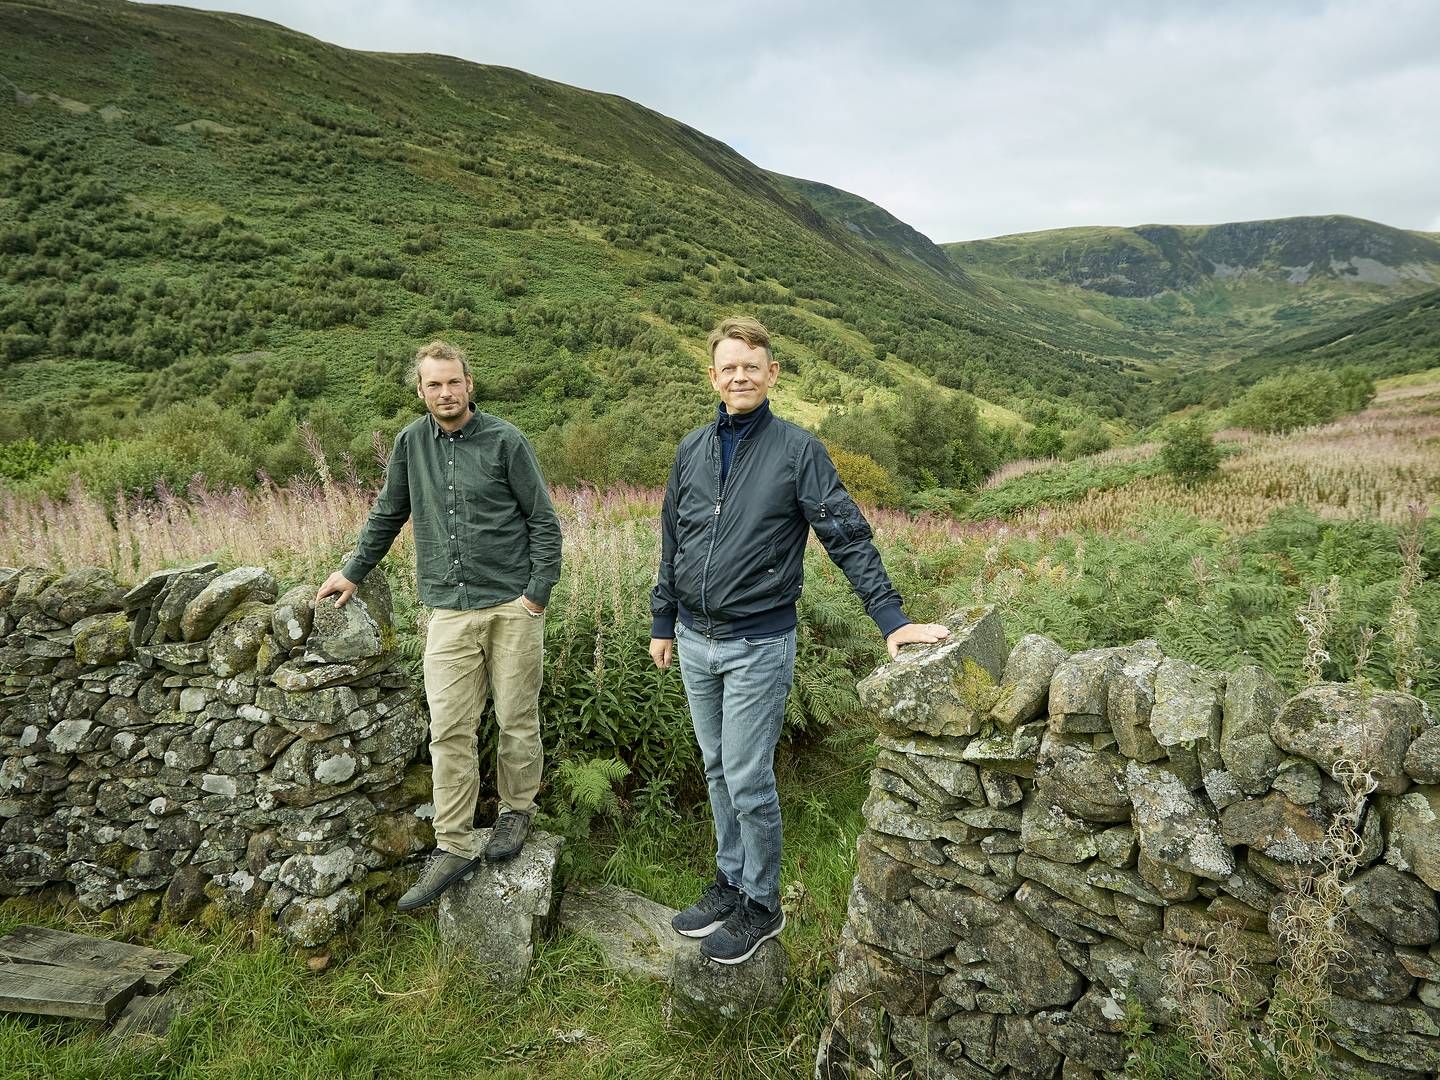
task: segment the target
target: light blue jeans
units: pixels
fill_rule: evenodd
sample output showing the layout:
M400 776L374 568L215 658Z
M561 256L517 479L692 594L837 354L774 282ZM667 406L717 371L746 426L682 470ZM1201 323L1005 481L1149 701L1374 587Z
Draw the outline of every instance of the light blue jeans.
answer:
M752 639L711 640L677 622L676 648L695 733L702 755L714 821L719 873L752 900L773 911L779 909L782 826L773 763L795 664L796 630Z

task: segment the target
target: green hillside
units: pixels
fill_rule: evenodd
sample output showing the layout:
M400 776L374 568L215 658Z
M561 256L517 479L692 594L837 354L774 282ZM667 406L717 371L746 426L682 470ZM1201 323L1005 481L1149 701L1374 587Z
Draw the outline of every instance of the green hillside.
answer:
M1071 228L943 245L949 256L978 282L1057 318L1078 319L1148 345L1163 374L1228 363L1292 337L1430 289L1440 282L1440 243L1431 236L1348 217L1330 216L1196 226L1163 226Z
M1440 288L1368 311L1293 337L1219 369L1193 373L1163 385L1160 399L1167 409L1198 403L1219 405L1264 377L1295 368L1337 369L1352 365L1377 378L1421 372L1440 364Z
M177 482L196 466L184 435L208 428L203 467L213 479L246 481L256 466L283 477L306 462L294 421L307 416L323 445L371 468L371 429L393 430L415 410L401 376L415 343L441 333L467 347L476 363L479 400L537 437L560 473L574 479L654 481L662 476L669 444L709 409L701 367L704 332L725 312L753 310L775 330L785 374L778 407L813 422L832 406L885 402L910 382L930 393L974 392L991 415L1049 398L1114 416L1134 400L1125 363L1069 344L1042 320L929 258L920 273L825 217L794 183L772 176L708 136L626 100L441 56L354 53L249 17L101 1L0 4L0 47L17 106L0 113L0 364L4 364L0 443L150 439L121 480L154 467Z

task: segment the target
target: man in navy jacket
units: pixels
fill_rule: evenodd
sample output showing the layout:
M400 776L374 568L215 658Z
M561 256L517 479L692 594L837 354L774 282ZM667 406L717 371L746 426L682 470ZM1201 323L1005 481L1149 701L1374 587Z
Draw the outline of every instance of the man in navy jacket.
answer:
M720 963L740 964L784 927L779 890L782 826L772 763L795 665L796 603L803 584L803 555L812 527L833 561L842 569L882 633L893 658L904 643L939 641L949 633L943 625L909 622L872 541L870 528L841 482L823 444L812 434L773 415L766 397L780 374L765 327L751 317L726 318L709 334L710 381L720 399L715 420L680 440L662 509L662 552L657 584L653 592L650 655L657 666L666 669L677 652L708 785L717 843L717 877L696 903L673 918L676 931L702 939L701 953Z

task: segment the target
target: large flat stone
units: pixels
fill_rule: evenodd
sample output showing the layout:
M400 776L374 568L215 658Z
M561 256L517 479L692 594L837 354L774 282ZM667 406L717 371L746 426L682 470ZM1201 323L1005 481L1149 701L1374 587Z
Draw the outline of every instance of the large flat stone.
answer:
M1000 620L992 605L969 610L949 620L950 635L943 643L905 648L897 659L880 667L860 681L857 690L862 705L872 713L880 730L900 737L913 732L939 736L971 735L978 731L995 702L1006 659L1006 644Z
M677 911L619 886L604 884L571 886L561 900L558 911L559 926L568 932L587 938L600 947L610 965L617 969L657 980L668 979L674 955L686 940L674 931L669 922Z
M1309 759L1334 776L1337 762L1348 760L1375 778L1380 794L1399 794L1411 784L1403 768L1410 743L1436 723L1423 701L1410 695L1343 684L1323 684L1306 688L1286 703L1272 726L1271 735L1277 745L1295 755Z

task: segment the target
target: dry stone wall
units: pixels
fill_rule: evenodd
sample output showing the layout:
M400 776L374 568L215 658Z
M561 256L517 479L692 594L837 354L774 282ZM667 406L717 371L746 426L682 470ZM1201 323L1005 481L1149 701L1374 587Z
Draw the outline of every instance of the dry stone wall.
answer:
M193 917L208 905L232 913L273 917L290 941L320 946L360 912L367 891L385 883L385 867L433 843L430 828L415 811L429 796L428 769L413 765L428 723L407 676L394 662L389 595L379 574L345 608L311 602L314 586L300 586L278 597L274 577L258 566L222 572L214 562L157 572L127 592L104 569L86 568L62 575L38 568L0 568L0 896L66 885L83 907L98 910L142 897L177 921Z
M1218 674L1163 655L1153 641L1070 654L1044 636L1026 636L1009 650L993 608L966 612L944 645L908 652L861 682L861 699L881 731L853 885L816 1073L823 1078L909 1074L931 1080L1119 1076L1125 1067L1124 1019L1134 1002L1160 1030L1180 1020L1172 973L1177 950L1211 941L1220 929L1263 988L1274 980L1287 895L1327 857L1326 834L1338 816L1358 806L1359 865L1346 890L1344 957L1334 967L1324 1009L1331 1023L1334 1075L1434 1076L1440 1063L1440 730L1424 702L1404 694L1322 683L1287 699L1266 671L1253 667ZM1371 776L1376 790L1360 803L1342 781L1349 760Z

